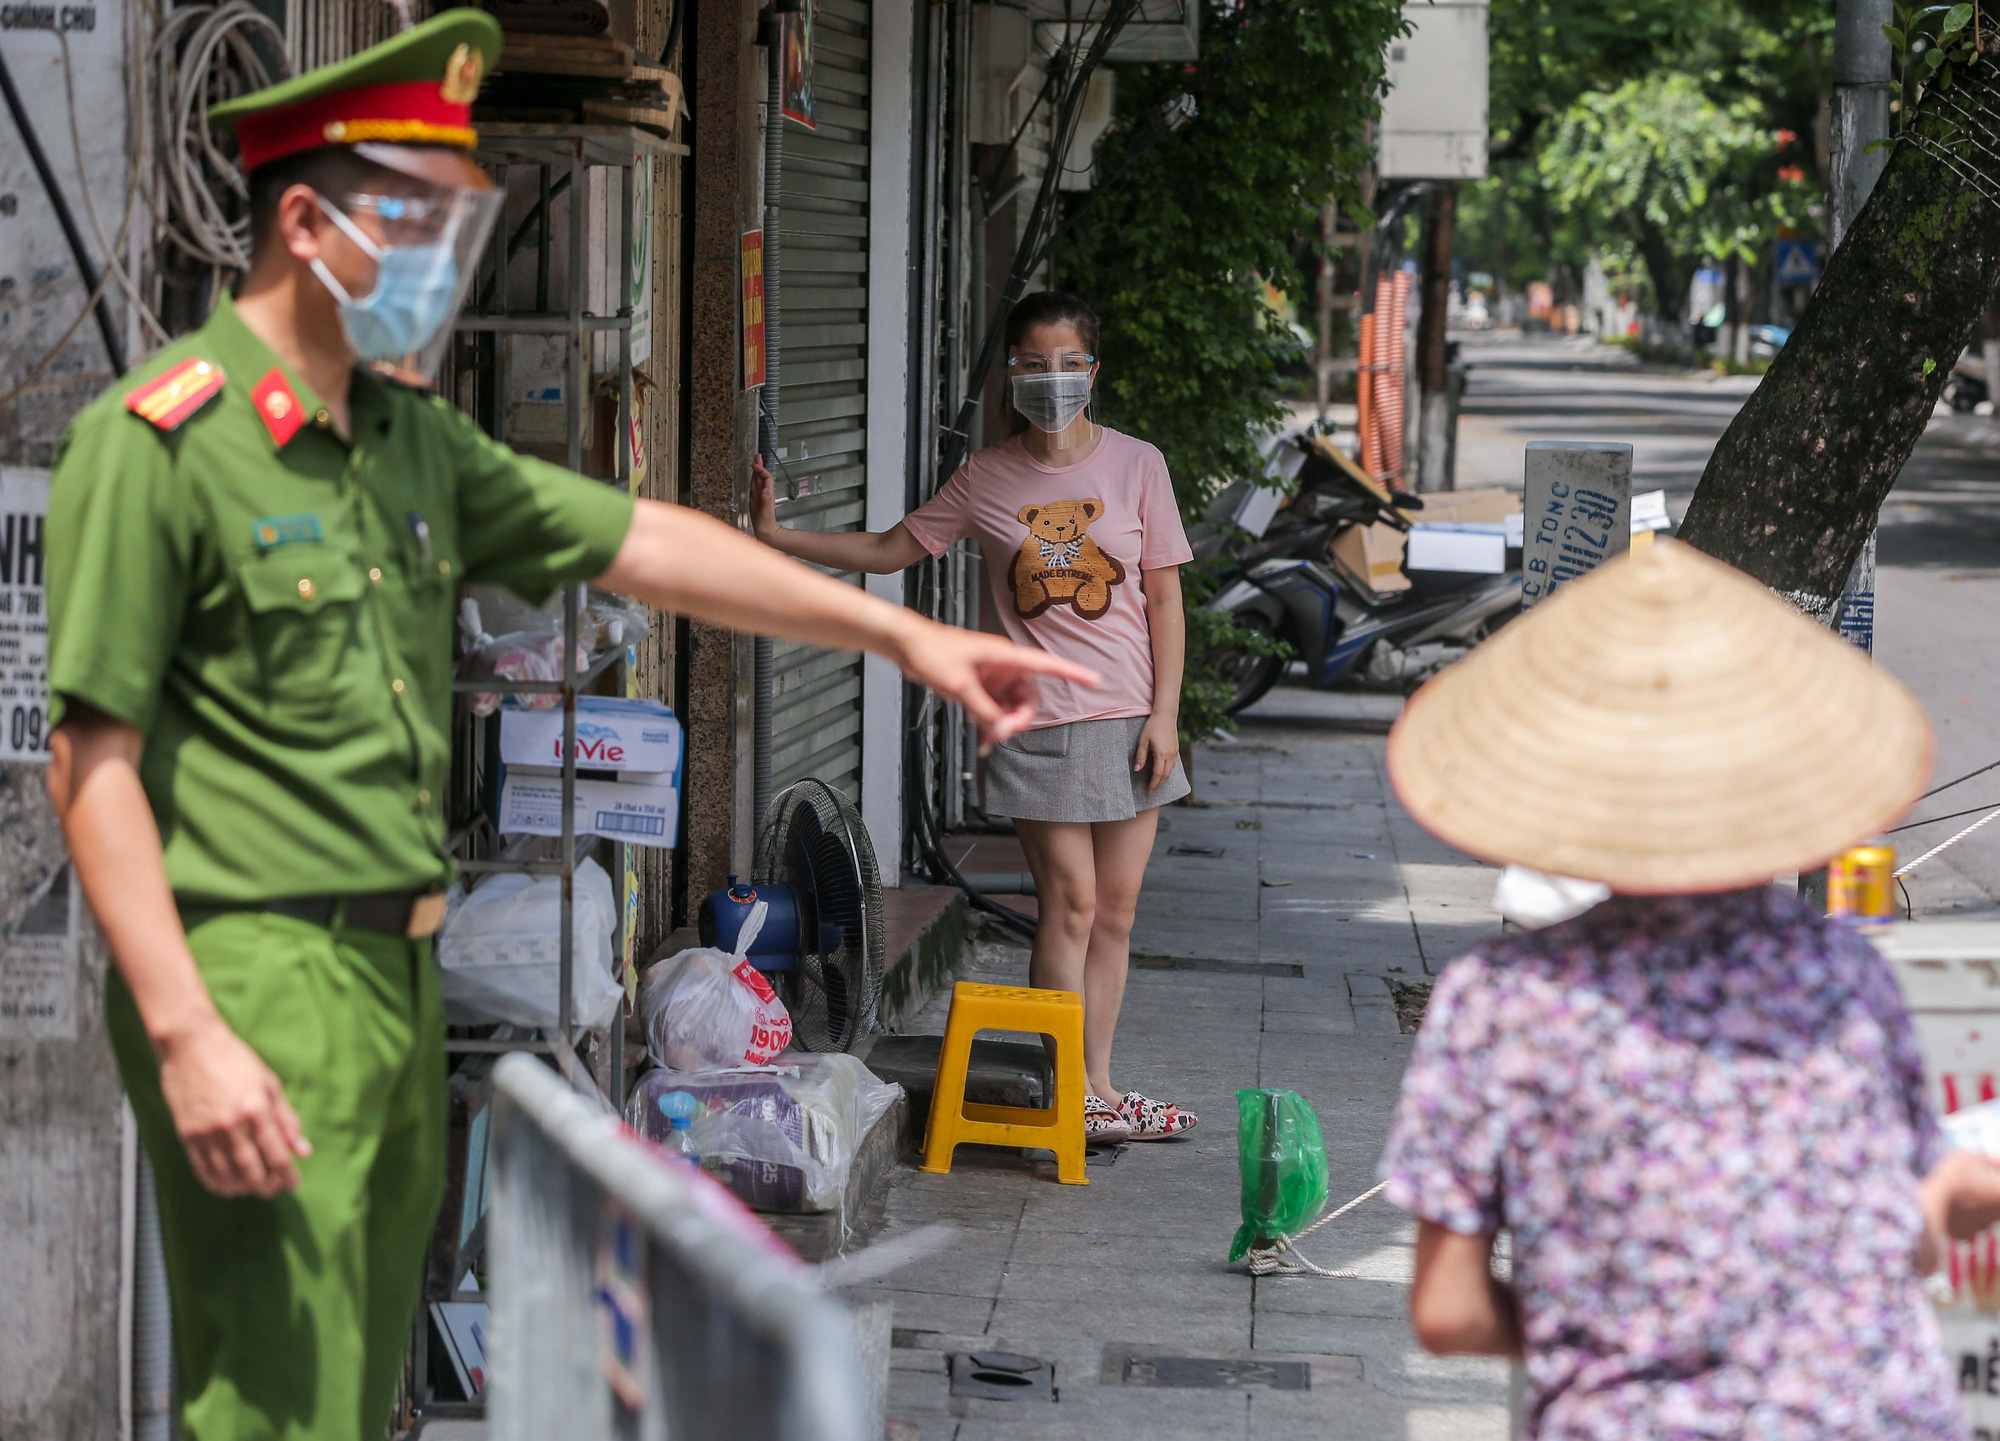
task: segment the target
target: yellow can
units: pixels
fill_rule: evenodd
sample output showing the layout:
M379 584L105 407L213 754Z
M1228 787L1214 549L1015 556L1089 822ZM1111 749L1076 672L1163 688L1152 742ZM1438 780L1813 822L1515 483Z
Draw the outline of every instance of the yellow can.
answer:
M1828 865L1828 915L1866 925L1887 924L1895 919L1894 878L1895 853L1892 847L1876 845L1853 846Z

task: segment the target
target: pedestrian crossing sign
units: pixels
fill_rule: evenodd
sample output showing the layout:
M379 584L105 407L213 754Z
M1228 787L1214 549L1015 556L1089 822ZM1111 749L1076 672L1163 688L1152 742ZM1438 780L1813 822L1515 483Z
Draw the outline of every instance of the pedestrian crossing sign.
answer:
M1817 247L1806 241L1794 239L1778 239L1774 257L1777 284L1788 286L1811 285L1817 283L1820 274Z

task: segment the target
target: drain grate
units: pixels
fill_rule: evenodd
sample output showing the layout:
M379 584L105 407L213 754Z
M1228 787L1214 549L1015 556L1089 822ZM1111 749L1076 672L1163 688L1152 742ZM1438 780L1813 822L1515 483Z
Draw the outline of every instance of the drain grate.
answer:
M1218 845L1210 845L1184 842L1171 844L1167 849L1167 855L1176 856L1211 858L1218 858L1224 855L1225 847Z
M1303 979L1305 974L1302 965L1294 963L1260 962L1133 954L1130 959L1131 966L1138 969L1225 973L1276 978Z
M1205 1355L1180 1354L1146 1346L1105 1346L1100 1371L1100 1384L1169 1389L1190 1389L1304 1391L1313 1389L1314 1373L1319 1370L1322 1383L1358 1382L1362 1370L1358 1358L1346 1356L1274 1355L1243 1351Z
M1035 1400L1056 1401L1053 1363L1038 1358L1006 1352L953 1353L949 1358L950 1395L1007 1401Z

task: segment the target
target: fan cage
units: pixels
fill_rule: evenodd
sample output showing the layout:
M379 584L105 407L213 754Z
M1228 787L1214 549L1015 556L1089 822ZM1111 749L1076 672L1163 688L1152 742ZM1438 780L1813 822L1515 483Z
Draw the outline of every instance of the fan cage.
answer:
M882 987L885 948L882 888L874 847L856 804L825 782L810 777L790 785L775 798L759 839L754 872L755 884L791 884L800 898L801 952L797 968L776 977L792 1018L795 1045L808 1052L850 1052L875 1029ZM823 954L816 949L822 921L840 928L841 946Z

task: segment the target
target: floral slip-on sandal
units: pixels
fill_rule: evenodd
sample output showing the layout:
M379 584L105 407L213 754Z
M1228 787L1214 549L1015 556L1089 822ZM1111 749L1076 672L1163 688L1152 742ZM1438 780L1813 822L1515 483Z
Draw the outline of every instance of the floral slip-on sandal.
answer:
M1127 1091L1116 1110L1129 1129L1129 1139L1133 1141L1148 1141L1174 1138L1194 1128L1198 1122L1195 1115L1176 1106L1160 1102L1133 1091Z
M1113 1107L1095 1095L1086 1094L1084 1113L1085 1143L1119 1143L1131 1139L1131 1128L1121 1110Z

